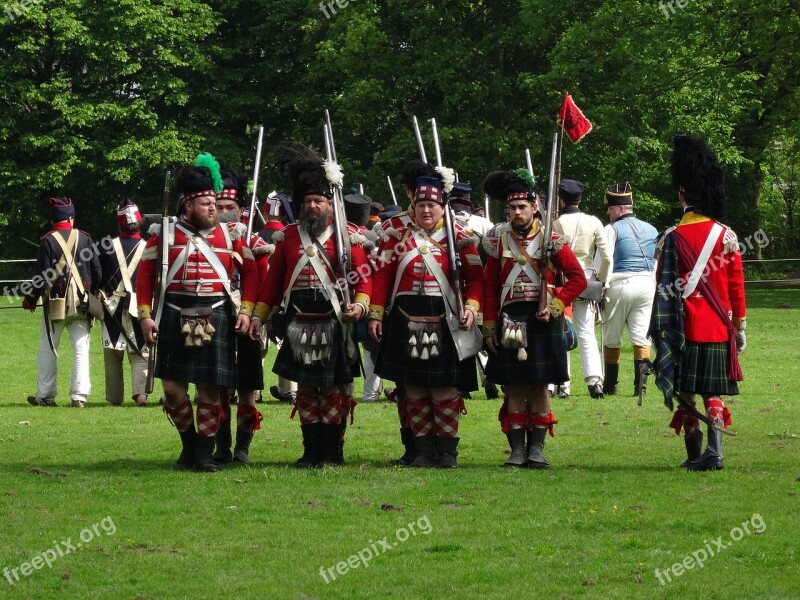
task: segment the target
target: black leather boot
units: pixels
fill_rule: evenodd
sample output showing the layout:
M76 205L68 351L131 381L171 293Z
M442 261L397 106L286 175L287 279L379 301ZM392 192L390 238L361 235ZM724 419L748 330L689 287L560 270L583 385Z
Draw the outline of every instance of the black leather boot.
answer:
M218 466L212 457L212 452L215 441L215 436L197 436L196 442L195 461L195 469L201 472L218 472Z
M722 440L723 433L709 426L707 434L708 436L708 443L706 449L698 459L689 464L688 469L692 471L696 471L719 470L723 469Z
M231 452L232 437L231 428L231 417L230 406L223 408L225 414L217 432L215 446L216 450L212 456L215 461L219 464L230 464L233 460L233 456Z
M617 395L618 391L617 386L618 386L619 364L613 364L605 363L605 371L603 387L603 393L606 395Z
M687 453L687 459L683 461L680 465L681 468L689 468L690 464L700 458L702 451L703 434L700 428L695 428L694 433L689 436L684 436L685 445Z
M530 446L528 451L527 462L528 467L534 469L545 469L549 468L550 464L543 455L543 448L545 443L545 439L548 432L548 428L533 428L530 432Z
M343 448L341 442L341 432L342 426L338 424L321 424L321 465L340 466L344 465L343 452Z
M304 453L295 463L294 467L303 469L310 468L316 468L320 465L322 448L322 423L312 423L314 424L301 425L301 430L303 439Z
M432 468L437 466L435 456L435 436L431 433L430 435L414 437L414 442L416 450L416 454L414 459L410 465L411 467Z
M414 444L414 438L412 430L410 427L404 427L400 429L400 438L405 450L404 454L398 459L389 462L394 466L409 466L414 461L416 454L416 448Z
M250 433L237 429L236 438L236 442L233 453L233 462L248 465L250 464L249 457L249 448L253 437L253 433ZM216 436L219 437L219 432Z
M190 469L194 467L195 461L196 440L197 438L196 432L193 425L188 431L179 432L182 444L182 451L175 463L175 467L181 469Z
M459 437L437 437L435 442L436 444L437 454L436 463L439 468L448 469L453 469L457 468L457 461L456 459L458 455L457 448L459 441Z
M508 460L502 465L506 467L525 467L527 462L527 450L526 429L510 429L506 435L511 449L511 453Z
M651 364L649 360L634 360L634 396L646 395L647 387L647 379L650 372Z

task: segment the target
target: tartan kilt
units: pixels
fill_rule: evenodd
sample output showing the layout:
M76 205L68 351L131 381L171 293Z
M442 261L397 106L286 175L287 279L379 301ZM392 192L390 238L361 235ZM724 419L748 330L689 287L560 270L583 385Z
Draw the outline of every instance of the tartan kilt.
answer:
M209 384L232 388L237 386L235 346L235 322L230 303L226 300L223 304L213 309L212 324L216 330L210 343L201 347L185 347L181 327L180 312L165 303L162 317L160 321L155 372L155 376L162 379L199 384ZM198 307L207 307L225 298L221 296L190 296L168 293L165 301L183 308Z
M237 351L237 369L238 381L237 388L247 390L264 390L264 385L261 342L252 340L247 336L236 335Z
M383 378L397 383L432 389L450 387L456 387L462 391L473 391L478 389L475 356L460 362L445 319L441 323L443 340L441 353L438 357L425 360L410 357L406 349L409 337L408 320L398 308L413 316L432 316L445 314L444 298L435 296L399 295L395 299L393 308L384 320L384 327L379 354L376 363L375 372Z
M568 356L564 341L562 320L552 318L547 322L538 321L535 316L539 302L512 302L502 309L512 319L521 322L527 320L527 361L518 361L517 350L499 346L497 357L490 352L486 369L487 380L498 385L538 380L554 384L560 384L569 381L567 362ZM502 324L498 316L498 336L502 335L500 328Z
M686 339L680 366L680 391L688 393L722 395L728 396L739 395L738 382L728 380L729 361L728 346L727 342L693 342Z
M322 387L352 383L355 376L359 374L358 366L350 364L347 354L341 324L337 322L334 328L333 346L330 359L327 365L310 366L296 361L288 336L282 342L272 369L273 373L287 380L310 386ZM287 323L292 321L297 312L322 313L332 313L333 308L331 302L324 297L320 290L304 289L292 291L286 314Z

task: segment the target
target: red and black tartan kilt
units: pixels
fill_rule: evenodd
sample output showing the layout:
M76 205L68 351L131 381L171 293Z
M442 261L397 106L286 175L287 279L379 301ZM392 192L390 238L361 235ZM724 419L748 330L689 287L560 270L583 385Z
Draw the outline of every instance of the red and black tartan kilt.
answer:
M341 325L337 322L334 329L334 337L330 361L325 365L310 366L296 361L288 337L283 340L272 370L275 374L288 380L307 385L319 387L353 383L354 376L359 374L358 366L350 364L346 350ZM320 313L332 312L331 302L325 298L320 290L305 289L293 291L286 312L287 323L291 322L297 312Z
M680 364L680 391L688 393L722 395L728 396L739 395L738 382L728 380L729 361L728 346L727 342L694 342L686 340L683 354Z
M384 320L383 334L375 371L380 376L396 383L428 388L456 387L462 391L473 391L478 389L476 366L474 356L460 362L446 322L442 319L442 330L443 340L441 353L438 357L425 360L409 357L407 349L409 336L407 319L400 309L413 316L432 316L445 314L444 298L435 296L399 295L395 300L392 310Z
M263 368L261 353L261 342L253 340L246 336L236 335L237 351L237 365L238 383L237 388L248 390L264 390Z
M522 322L527 320L527 361L518 361L518 350L499 346L497 357L490 352L486 369L487 380L498 385L538 380L554 384L559 384L569 381L567 366L568 356L563 337L562 324L560 319L550 319L547 323L536 319L535 314L538 308L538 302L515 302L505 305L503 311L513 320ZM498 317L498 337L502 337L502 323Z
M199 384L213 384L234 389L237 384L235 348L235 322L229 301L220 296L191 296L167 293L159 330L155 376L162 379ZM210 306L224 299L223 304L213 309L212 324L216 330L209 344L199 347L185 347L181 327L180 311L165 304L169 303L184 308Z

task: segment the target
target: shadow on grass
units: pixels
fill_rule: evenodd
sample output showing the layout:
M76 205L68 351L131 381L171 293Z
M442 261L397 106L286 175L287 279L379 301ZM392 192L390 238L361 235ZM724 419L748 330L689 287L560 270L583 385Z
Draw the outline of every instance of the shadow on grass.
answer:
M789 310L785 305L789 305L793 309L800 307L800 288L759 288L747 286L746 291L747 309L777 309L782 308Z

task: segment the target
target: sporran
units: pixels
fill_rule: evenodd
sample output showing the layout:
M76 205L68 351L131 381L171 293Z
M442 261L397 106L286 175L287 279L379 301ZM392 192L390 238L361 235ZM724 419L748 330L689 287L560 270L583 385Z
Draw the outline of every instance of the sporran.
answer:
M216 330L212 323L213 309L209 307L180 308L181 322L181 332L184 337L184 344L186 348L197 347L201 347L210 343Z
M306 313L298 312L293 320L288 324L287 337L296 362L309 366L319 366L327 364L331 356L337 320L327 313Z
M510 349L517 350L517 359L522 362L527 361L527 321L517 321L512 319L505 313L501 313L501 345L506 348Z
M408 337L406 348L407 354L412 358L422 360L427 360L438 357L441 353L442 345L442 335L441 316L409 316L407 325Z

